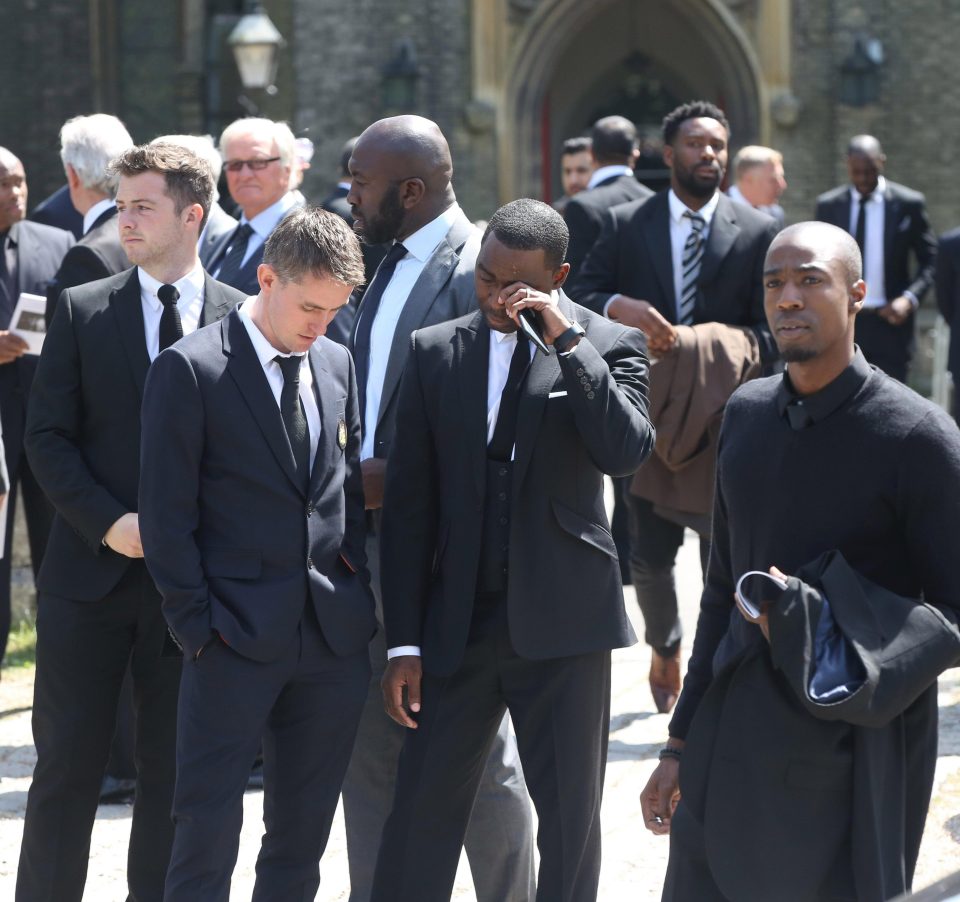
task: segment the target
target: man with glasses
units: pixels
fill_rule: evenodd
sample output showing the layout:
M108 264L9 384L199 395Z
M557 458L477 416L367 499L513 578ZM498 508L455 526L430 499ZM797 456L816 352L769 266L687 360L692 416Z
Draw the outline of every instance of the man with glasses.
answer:
M264 243L283 217L302 202L290 188L292 171L295 164L295 138L287 124L260 118L242 118L225 127L218 144L223 159L229 193L241 208L242 214L238 227L200 255L204 266L215 278L252 296L258 293L257 269L262 260Z

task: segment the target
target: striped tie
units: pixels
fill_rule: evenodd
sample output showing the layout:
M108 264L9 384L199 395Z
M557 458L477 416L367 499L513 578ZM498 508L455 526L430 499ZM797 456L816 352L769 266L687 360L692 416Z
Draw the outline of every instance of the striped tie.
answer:
M691 220L691 230L684 245L682 261L682 288L680 301L678 322L682 325L693 325L697 286L704 250L703 231L706 223L702 215L687 210L683 215Z

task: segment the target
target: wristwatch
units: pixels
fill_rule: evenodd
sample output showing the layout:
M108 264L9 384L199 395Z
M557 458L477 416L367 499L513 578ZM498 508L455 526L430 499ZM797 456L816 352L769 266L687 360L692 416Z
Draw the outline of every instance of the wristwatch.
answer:
M584 328L578 323L574 322L571 326L556 338L553 343L554 347L558 354L565 354L570 348L574 341L585 334Z

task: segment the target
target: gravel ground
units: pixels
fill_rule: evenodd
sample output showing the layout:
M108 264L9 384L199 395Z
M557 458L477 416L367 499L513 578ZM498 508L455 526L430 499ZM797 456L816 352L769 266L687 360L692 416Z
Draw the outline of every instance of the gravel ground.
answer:
M646 679L650 656L642 644L614 654L610 748L603 808L604 855L600 899L610 902L659 899L667 852L667 839L652 836L642 828L638 795L656 761L656 753L666 734L667 716L654 714ZM27 791L35 758L30 729L33 671L25 669L4 672L0 690L0 900L12 900ZM936 784L920 858L916 887L924 887L960 867L960 671L951 671L940 682L941 735ZM130 807L121 805L101 806L93 833L90 866L83 902L111 902L125 899L125 855L130 826ZM231 900L250 899L253 883L253 869L262 829L262 793L250 792L245 795L245 820ZM318 900L347 900L349 887L342 819L339 812L321 866L322 877ZM688 637L693 633L700 582L696 542L688 537L678 564L682 610ZM469 871L462 859L453 899L474 900ZM628 608L637 622L636 605L629 591Z

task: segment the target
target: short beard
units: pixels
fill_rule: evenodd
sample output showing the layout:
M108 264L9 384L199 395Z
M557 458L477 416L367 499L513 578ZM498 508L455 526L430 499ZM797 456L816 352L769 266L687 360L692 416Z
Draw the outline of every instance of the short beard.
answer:
M708 199L714 195L722 181L723 175L722 170L720 175L714 184L710 185L697 181L693 173L677 172L676 175L677 180L687 193L694 197Z
M786 363L800 363L807 362L816 358L819 354L816 350L809 348L799 348L795 347L793 348L781 349L781 358Z
M377 245L395 241L402 227L405 212L400 198L398 185L391 185L384 195L378 208L374 219L365 219L361 240L368 245Z

